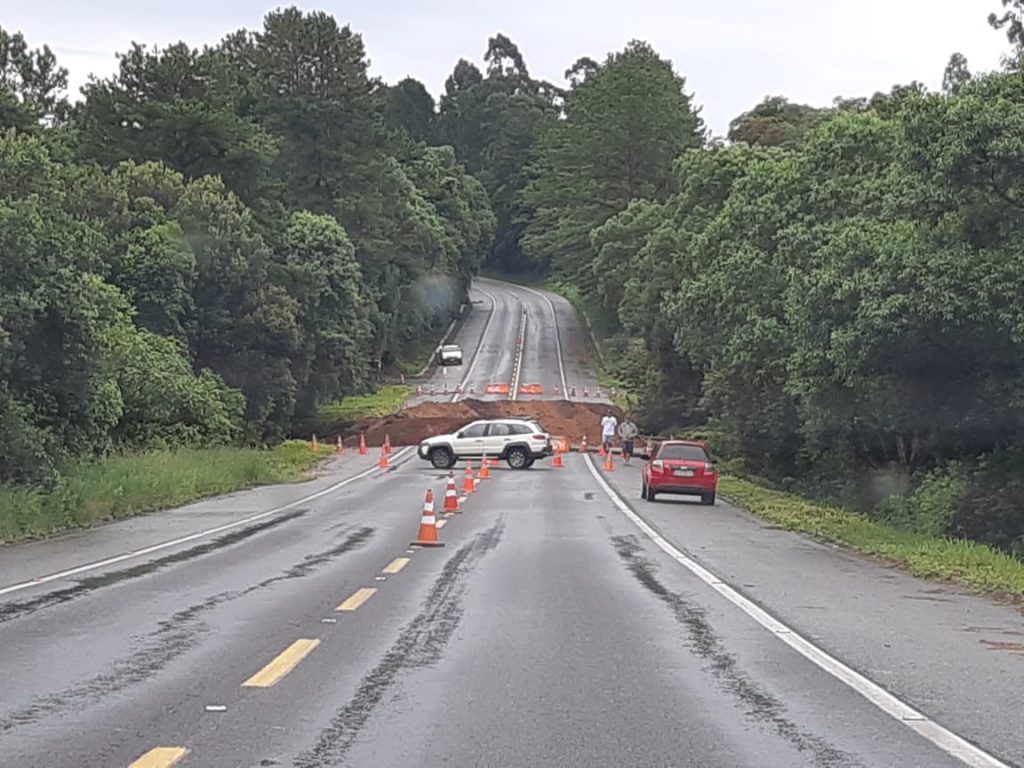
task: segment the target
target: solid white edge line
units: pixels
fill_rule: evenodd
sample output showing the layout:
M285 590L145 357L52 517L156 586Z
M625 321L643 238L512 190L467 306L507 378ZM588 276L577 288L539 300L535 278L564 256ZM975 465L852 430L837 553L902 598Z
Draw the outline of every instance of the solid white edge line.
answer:
M104 559L23 582L0 588L0 596L5 595L58 580L141 557L170 548L195 541L267 518L332 493L379 470L376 465L319 491L282 506L212 528ZM393 454L396 459L412 448L406 446Z
M879 685L827 653L745 597L719 577L680 551L634 511L609 484L595 467L589 455L585 457L588 469L604 492L620 511L636 525L652 542L705 583L802 656L862 696L875 706L931 743L972 768L1012 768L1005 763L932 720Z
M468 368L459 386L462 392L456 392L453 396L450 402L454 403L458 401L460 397L464 396L470 379L478 361L490 326L496 311L496 299L493 295L478 287L481 293L491 301L491 308L472 359ZM485 393L481 392L481 396Z

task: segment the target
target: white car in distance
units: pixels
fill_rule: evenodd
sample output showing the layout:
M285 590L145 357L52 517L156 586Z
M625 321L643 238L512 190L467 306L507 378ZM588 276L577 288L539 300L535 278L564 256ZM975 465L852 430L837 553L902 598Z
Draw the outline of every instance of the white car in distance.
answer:
M438 353L439 359L442 366L454 365L459 366L463 364L463 353L460 347L454 344L440 346Z

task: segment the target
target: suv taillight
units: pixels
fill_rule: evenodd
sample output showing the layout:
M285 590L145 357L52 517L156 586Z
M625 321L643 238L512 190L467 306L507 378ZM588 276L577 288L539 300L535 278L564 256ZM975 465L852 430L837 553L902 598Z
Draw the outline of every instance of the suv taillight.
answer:
M547 436L543 434L534 434L532 439L539 440L547 440Z
M651 462L651 467L653 471L660 473L664 470L664 464L662 460L655 460Z

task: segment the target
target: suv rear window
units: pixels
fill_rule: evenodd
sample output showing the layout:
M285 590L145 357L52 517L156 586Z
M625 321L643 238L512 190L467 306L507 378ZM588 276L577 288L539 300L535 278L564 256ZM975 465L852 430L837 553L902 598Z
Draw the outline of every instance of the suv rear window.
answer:
M708 461L708 457L704 449L698 446L681 444L666 444L661 447L657 454L657 459L671 460Z

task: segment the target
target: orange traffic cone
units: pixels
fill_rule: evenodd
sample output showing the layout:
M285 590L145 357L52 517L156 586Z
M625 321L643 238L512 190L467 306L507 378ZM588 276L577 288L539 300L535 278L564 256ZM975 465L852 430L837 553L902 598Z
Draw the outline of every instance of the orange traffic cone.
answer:
M336 452L338 456L342 455L344 450L342 440L340 436L337 439L336 448Z
M387 454L392 454L392 448L389 435L386 433L383 448Z
M471 494L475 492L475 484L472 467L472 462L468 462L466 469L463 487L463 492L467 494Z
M481 468L478 474L478 478L479 480L491 478L489 465L489 461L485 454L481 463Z
M439 539L436 524L436 520L434 508L434 499L432 489L428 489L426 493L417 540L410 544L425 547L439 547L444 545Z
M606 455L605 470L608 471L614 471L614 461L612 452L608 451Z
M559 444L555 449L554 460L553 458L552 467L557 468L565 468L565 465L562 458L562 452L561 447Z
M368 450L365 437L365 433L361 433L360 437L359 450L359 455L366 455L368 452Z
M311 439L311 447L313 451L319 450L319 446L316 434L314 432Z
M599 446L598 455L602 457L606 455L605 447L604 446L604 442L602 441Z
M459 513L459 508L458 495L454 473L450 472L448 477L443 508L446 513Z
M379 469L383 470L391 468L390 467L386 450L382 446L379 462Z

